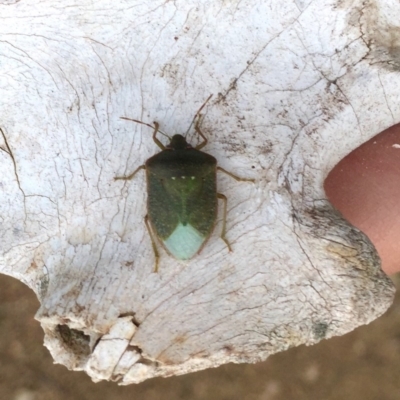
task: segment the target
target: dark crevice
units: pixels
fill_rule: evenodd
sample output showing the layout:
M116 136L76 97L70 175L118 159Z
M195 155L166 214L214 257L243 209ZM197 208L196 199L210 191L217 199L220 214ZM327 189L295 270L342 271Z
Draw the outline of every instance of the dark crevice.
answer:
M65 346L76 356L80 358L89 356L91 354L90 343L90 336L79 330L73 329L66 325L57 325L56 331L60 336Z
M137 346L132 345L128 345L126 349L126 351L132 351L136 352L140 354L142 354L142 350Z
M120 314L118 318L128 317L132 317L132 323L137 327L141 326L140 325L140 323L135 317L136 313L134 312L128 312Z

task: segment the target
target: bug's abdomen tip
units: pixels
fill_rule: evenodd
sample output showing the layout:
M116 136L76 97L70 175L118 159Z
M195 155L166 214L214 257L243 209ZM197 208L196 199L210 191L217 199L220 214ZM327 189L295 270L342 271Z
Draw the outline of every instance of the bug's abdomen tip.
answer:
M202 246L206 238L196 229L187 223L183 224L179 223L176 228L168 238L163 242L167 249L172 255L178 259L182 260L186 260L190 259L195 255L196 255Z

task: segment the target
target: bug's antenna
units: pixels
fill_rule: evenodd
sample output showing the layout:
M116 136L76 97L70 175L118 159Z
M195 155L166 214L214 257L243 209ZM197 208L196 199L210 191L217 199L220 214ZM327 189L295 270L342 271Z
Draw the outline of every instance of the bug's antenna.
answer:
M196 113L185 135L186 137L187 135L194 123L197 117L201 117L201 115L200 113L205 106L211 98L214 95L212 94L211 94L202 105Z
M120 119L126 120L134 122L145 125L153 129L155 129L155 126L149 124L141 121L139 120L129 118L125 117L120 117ZM157 131L159 132L170 139L171 141L171 137L167 135L167 134L162 131L158 129Z

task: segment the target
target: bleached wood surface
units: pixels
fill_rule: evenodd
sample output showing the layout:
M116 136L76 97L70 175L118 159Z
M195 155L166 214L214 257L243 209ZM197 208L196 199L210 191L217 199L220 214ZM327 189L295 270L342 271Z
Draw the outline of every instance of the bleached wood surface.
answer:
M122 384L136 383L151 377L185 373L230 362L254 362L295 345L315 343L322 339L345 333L380 316L391 303L394 289L389 279L381 272L374 248L362 233L348 225L331 207L323 191L323 182L330 169L346 154L376 134L400 120L399 62L397 49L400 9L396 1L192 1L44 1L0 0L0 128L0 159L2 171L0 182L0 272L16 277L34 290L42 304L36 315L45 332L45 343L56 361L76 370L84 370L95 380L117 380ZM197 109L211 93L202 127L210 142L204 150L215 156L223 168L244 177L255 178L257 183L237 182L223 175L218 178L219 191L229 197L227 235L235 250L230 254L220 236L221 218L211 239L200 255L189 262L180 262L161 252L160 273L153 274L154 258L144 222L146 196L144 174L129 182L114 182L112 177L132 171L157 151L148 128L121 120L121 116L159 122L163 132L185 133ZM190 131L191 142L198 138Z

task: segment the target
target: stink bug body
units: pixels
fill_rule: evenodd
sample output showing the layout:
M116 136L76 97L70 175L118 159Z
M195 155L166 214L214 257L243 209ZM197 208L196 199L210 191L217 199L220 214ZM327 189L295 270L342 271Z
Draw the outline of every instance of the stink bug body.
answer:
M217 160L212 156L199 150L207 144L207 140L200 129L201 112L211 95L195 115L195 130L203 141L194 147L187 143L186 138L179 134L174 135L166 147L156 137L160 125L156 121L153 126L138 120L121 117L124 119L136 122L153 128L153 141L163 150L147 160L145 164L137 168L134 172L127 176L115 177L115 179L131 180L139 170L145 169L147 180L147 205L148 213L145 217L145 223L150 235L156 260L155 271L158 272L158 263L159 255L154 235L158 238L168 253L178 259L187 260L199 253L211 235L217 218L218 198L224 202L223 221L221 237L231 252L231 247L225 236L226 230L227 199L224 195L217 192L216 181L216 173L217 169L224 172L238 181L255 181L251 179L242 179L217 166Z

